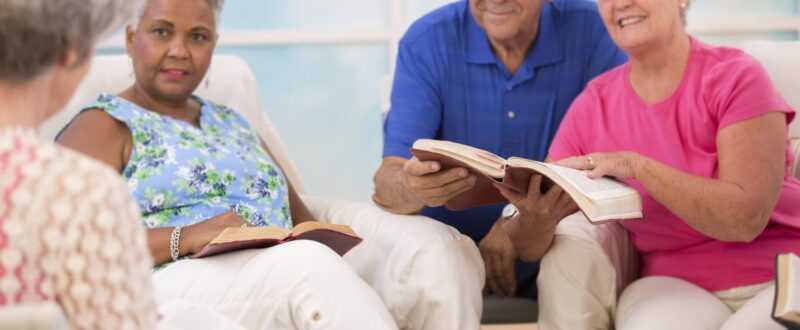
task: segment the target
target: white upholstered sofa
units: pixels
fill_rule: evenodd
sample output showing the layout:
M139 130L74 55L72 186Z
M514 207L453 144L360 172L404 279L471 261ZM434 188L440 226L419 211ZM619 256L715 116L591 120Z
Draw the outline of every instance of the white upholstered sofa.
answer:
M800 41L791 42L781 41L749 41L740 45L741 50L742 49L760 61L769 73L773 83L783 96L796 112L800 112ZM790 127L789 134L792 138L792 148L794 152L795 158L792 170L794 176L800 178L800 114L796 116Z

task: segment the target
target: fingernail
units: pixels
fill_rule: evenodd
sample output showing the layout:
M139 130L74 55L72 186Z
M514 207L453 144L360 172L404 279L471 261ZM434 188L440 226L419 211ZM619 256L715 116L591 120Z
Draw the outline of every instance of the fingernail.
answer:
M458 174L460 177L464 177L467 176L468 172L465 170L460 170Z
M468 178L468 182L471 184L474 184L476 182L476 178L475 176L471 176Z
M439 164L434 163L432 164L431 165L431 169L435 171L438 171L439 169Z

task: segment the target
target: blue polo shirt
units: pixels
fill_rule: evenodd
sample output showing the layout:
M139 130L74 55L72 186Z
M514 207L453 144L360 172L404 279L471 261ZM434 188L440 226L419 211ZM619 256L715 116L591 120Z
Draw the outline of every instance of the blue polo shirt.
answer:
M495 56L485 33L476 23L466 1L455 2L431 12L414 23L400 41L391 99L391 109L385 122L383 156L411 157L409 149L417 139L426 138L454 141L490 151L503 157L515 156L543 160L561 121L573 100L592 78L626 61L626 57L611 40L601 20L594 2L582 0L557 0L543 5L537 37L521 67L512 75ZM453 226L477 241L485 235L499 216L502 204L455 212L440 208L425 208L421 213Z

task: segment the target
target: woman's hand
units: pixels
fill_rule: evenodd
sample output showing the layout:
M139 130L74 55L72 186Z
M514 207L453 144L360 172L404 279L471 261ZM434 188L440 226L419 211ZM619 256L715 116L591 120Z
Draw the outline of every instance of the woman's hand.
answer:
M188 253L193 254L197 253L204 247L214 238L226 228L233 227L240 227L250 224L235 212L231 210L199 223L187 227L182 230L180 245L188 247Z
M575 169L589 171L588 177L594 179L606 176L610 176L622 180L635 178L640 169L645 158L639 154L634 152L614 152L612 153L593 153L582 156L566 158L556 162L553 164L569 167Z

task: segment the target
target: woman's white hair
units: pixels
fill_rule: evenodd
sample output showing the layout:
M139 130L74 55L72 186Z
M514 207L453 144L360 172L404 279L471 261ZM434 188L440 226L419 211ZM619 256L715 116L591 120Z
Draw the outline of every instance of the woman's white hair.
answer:
M87 58L97 41L130 21L142 1L134 0L0 0L0 65L0 81L11 81L15 82L26 81L35 77L52 66L70 51L75 49L81 61Z
M212 10L214 15L214 19L215 27L218 29L221 15L221 13L224 3L224 0L204 0L208 3ZM146 5L149 0L145 0L145 4L141 6L136 17L135 21L133 25L134 29L137 29L146 9L147 5Z

